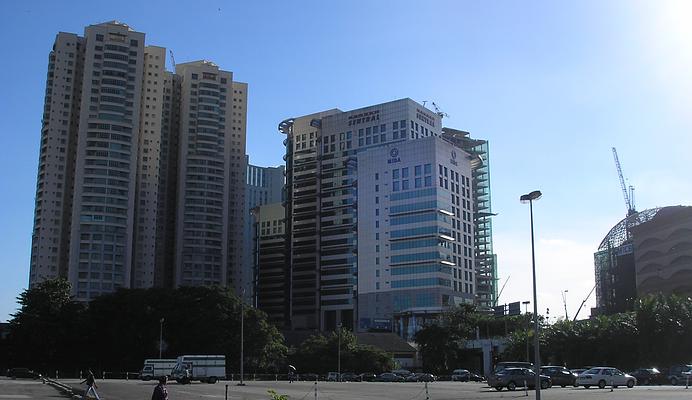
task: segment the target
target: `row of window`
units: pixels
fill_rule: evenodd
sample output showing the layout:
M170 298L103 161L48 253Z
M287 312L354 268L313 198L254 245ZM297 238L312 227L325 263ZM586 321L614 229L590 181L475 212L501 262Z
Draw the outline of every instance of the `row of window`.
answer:
M392 281L391 284L391 288L406 288L426 286L438 286L451 287L451 280L447 279L439 278L420 278L416 279L412 279Z

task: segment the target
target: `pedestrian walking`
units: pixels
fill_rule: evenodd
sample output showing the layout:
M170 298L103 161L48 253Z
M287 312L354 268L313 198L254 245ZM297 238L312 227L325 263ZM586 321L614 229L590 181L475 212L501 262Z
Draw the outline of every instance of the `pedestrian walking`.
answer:
M167 376L163 376L159 378L159 382L158 384L155 388L152 395L152 400L168 400L168 395L166 386L167 382Z
M295 379L296 372L296 368L292 365L287 366L289 367L288 375L289 383L292 383Z
M90 393L98 400L101 400L96 390L97 386L95 382L95 378L93 372L89 369L86 377L80 384L86 383L86 389L82 398L83 400L87 400Z

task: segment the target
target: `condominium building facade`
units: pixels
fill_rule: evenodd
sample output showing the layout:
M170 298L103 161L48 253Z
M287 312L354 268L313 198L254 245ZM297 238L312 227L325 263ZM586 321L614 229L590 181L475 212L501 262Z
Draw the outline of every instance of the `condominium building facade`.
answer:
M165 70L166 48L145 45L145 35L116 20L86 27L84 36L59 32L50 55L40 155L30 273L30 287L46 279L62 277L70 280L76 299L85 301L120 288L140 288L183 285L231 285L242 260L242 231L231 218L243 219L246 84L233 82L231 74L203 61L179 65L176 74ZM194 191L219 202L210 206L194 203ZM215 87L195 88L192 73L199 73L201 83ZM213 74L227 82L211 82ZM203 133L191 132L198 127L205 127ZM196 107L200 107L199 118L193 115Z
M426 312L432 315L453 304L475 301L474 215L475 205L471 192L472 164L474 157L448 140L442 139L441 116L408 98L346 112L335 109L283 121L278 129L286 135L286 222L290 284L290 328L330 330L340 326L355 330L391 330L404 335L415 330ZM411 229L424 228L429 232L419 237L414 234L391 238L391 232L407 230L389 225L393 223L413 224ZM402 194L426 192L422 200ZM438 188L438 168L444 175L440 178L447 187ZM395 174L403 174L404 167L411 178L391 178ZM408 207L417 207L423 202L430 207L404 211ZM459 194L450 192L450 187L459 189Z

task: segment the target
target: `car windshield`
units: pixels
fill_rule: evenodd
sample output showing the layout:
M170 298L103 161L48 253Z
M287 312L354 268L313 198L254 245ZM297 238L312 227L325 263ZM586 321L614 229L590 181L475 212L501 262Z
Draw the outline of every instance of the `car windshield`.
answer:
M587 370L582 373L584 374L599 374L600 369L596 368L592 368L592 369Z

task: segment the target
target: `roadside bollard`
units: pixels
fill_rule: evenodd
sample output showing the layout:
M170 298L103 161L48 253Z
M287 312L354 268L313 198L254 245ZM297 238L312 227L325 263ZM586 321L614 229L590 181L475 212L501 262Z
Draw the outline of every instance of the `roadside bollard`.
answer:
M126 374L126 381L129 380L129 372L124 373Z
M228 400L228 384L226 384L225 387L225 400Z
M528 397L528 386L526 380L524 380L525 398L526 397Z
M258 380L256 378L256 373L254 373L253 376L253 381L254 381Z
M316 379L314 389L314 399L317 400L318 400L318 383Z
M686 376L686 385L685 389L688 389L689 387L689 379L690 375L688 373Z
M56 381L58 378L59 380L59 374L57 369L55 372Z
M428 390L428 383L426 380L425 385L425 390L426 396L426 400L430 400L430 398Z
M275 374L275 381L278 382L278 374Z
M105 380L106 379L105 376L106 375L105 371L102 371L102 379Z
M79 379L82 380L82 372L80 369L79 374Z
M611 378L611 385L610 392L613 392L614 388L614 382Z

